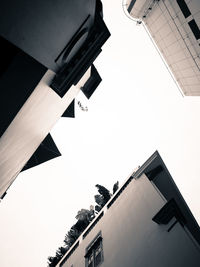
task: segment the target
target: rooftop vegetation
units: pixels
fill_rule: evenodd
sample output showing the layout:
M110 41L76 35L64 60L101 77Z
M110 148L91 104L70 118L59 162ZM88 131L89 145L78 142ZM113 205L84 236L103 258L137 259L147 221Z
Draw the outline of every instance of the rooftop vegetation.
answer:
M70 229L65 236L64 241L64 245L58 248L56 252L56 254L53 258L52 256L48 257L48 266L51 267L55 267L78 238L92 221L99 212L105 205L108 202L112 195L109 190L104 187L104 186L97 184L96 186L98 190L99 194L95 195L94 198L96 203L95 208L92 204L90 207L90 210L86 209L83 209L79 210L76 216L77 221ZM113 194L117 191L119 182L116 182L113 187Z

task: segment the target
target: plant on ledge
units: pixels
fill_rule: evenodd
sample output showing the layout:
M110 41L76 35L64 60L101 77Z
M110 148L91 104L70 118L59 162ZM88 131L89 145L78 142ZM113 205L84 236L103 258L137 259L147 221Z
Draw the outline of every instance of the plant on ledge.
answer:
M95 217L97 213L101 210L111 197L113 195L105 187L98 184L96 186L100 195L94 195L95 201L97 204L94 211L94 208L91 204L90 209L90 210L86 209L82 209L77 213L76 217L77 221L71 228L67 233L65 236L64 242L64 246L59 247L56 252L56 254L53 258L52 256L48 257L48 266L51 267L55 267L74 243ZM117 191L118 187L118 182L114 184L113 189L113 194Z

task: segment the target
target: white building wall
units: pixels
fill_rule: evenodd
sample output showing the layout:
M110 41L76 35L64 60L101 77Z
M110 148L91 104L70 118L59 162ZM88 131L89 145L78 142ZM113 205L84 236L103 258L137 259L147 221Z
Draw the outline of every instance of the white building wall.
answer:
M75 97L79 93L80 89L90 77L90 67L77 84L77 85L70 88L63 98L57 95L49 86L55 74L53 71L49 70L46 72L37 86L6 130L0 140L0 198L16 178L19 173L52 128L55 123L59 119Z
M103 241L103 252L104 260L101 267L150 267L186 267L190 266L195 267L199 267L200 259L200 251L191 238L181 225L178 222L169 232L167 231L174 221L174 218L166 225L159 225L151 220L154 216L164 205L166 201L144 174L139 179L130 181L130 183L119 196L108 210L105 206L104 215L86 237L85 239L79 238L80 245L67 260L64 265L56 265L67 267L85 267L85 258L86 248L101 230Z
M191 29L188 23L194 19L200 30L200 0L185 0L186 3L191 13L186 19L176 0L162 0L158 1L148 0L137 0L134 5L130 13L131 16L144 22L152 37L167 63L180 87L185 95L200 95L200 38L197 39ZM130 0L127 3L127 9L131 2Z

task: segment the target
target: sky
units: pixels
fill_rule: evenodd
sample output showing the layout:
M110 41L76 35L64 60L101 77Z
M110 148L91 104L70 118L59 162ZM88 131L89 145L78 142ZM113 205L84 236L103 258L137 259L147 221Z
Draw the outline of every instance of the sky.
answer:
M114 183L118 180L121 185L138 165L142 165L154 152L158 150L174 180L196 219L200 223L199 197L200 187L200 137L199 117L200 113L200 97L183 97L174 82L149 37L142 26L136 26L135 22L126 17L123 12L121 0L103 0L104 10L104 19L112 35L103 47L103 51L95 61L95 65L103 80L89 101L81 94L76 98L88 107L88 112L83 112L76 104L76 118L61 118L54 127L51 134L60 151L62 156L20 174L9 190L7 195L0 205L0 267L40 267L47 266L47 256L54 256L57 248L63 244L65 234L76 221L75 216L80 208L87 208L94 203L94 196L97 192L94 184L102 184L111 190Z

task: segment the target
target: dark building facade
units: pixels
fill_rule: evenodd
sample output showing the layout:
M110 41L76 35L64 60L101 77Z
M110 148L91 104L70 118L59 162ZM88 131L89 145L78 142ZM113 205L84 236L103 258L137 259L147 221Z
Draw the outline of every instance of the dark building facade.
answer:
M90 0L82 1L78 0L68 1L60 0L53 2L49 0L29 2L23 0L10 2L2 0L0 7L0 54L1 58L0 71L0 112L1 116L0 127L0 149L1 153L0 180L0 197L4 196L7 189L16 177L20 171L41 163L60 155L60 154L49 133L53 125L61 116L74 117L74 98L81 89L89 99L102 80L93 64L110 34L103 20L103 13L101 0ZM14 156L16 149L18 149L18 155ZM49 152L53 149L53 153Z
M94 267L98 266L107 267L120 267L124 266L129 267L143 267L145 266L166 267L170 266L175 267L198 267L200 263L200 230L198 225L173 180L158 152L155 152L145 163L134 172L116 192L103 208L70 249L56 266L71 267Z

